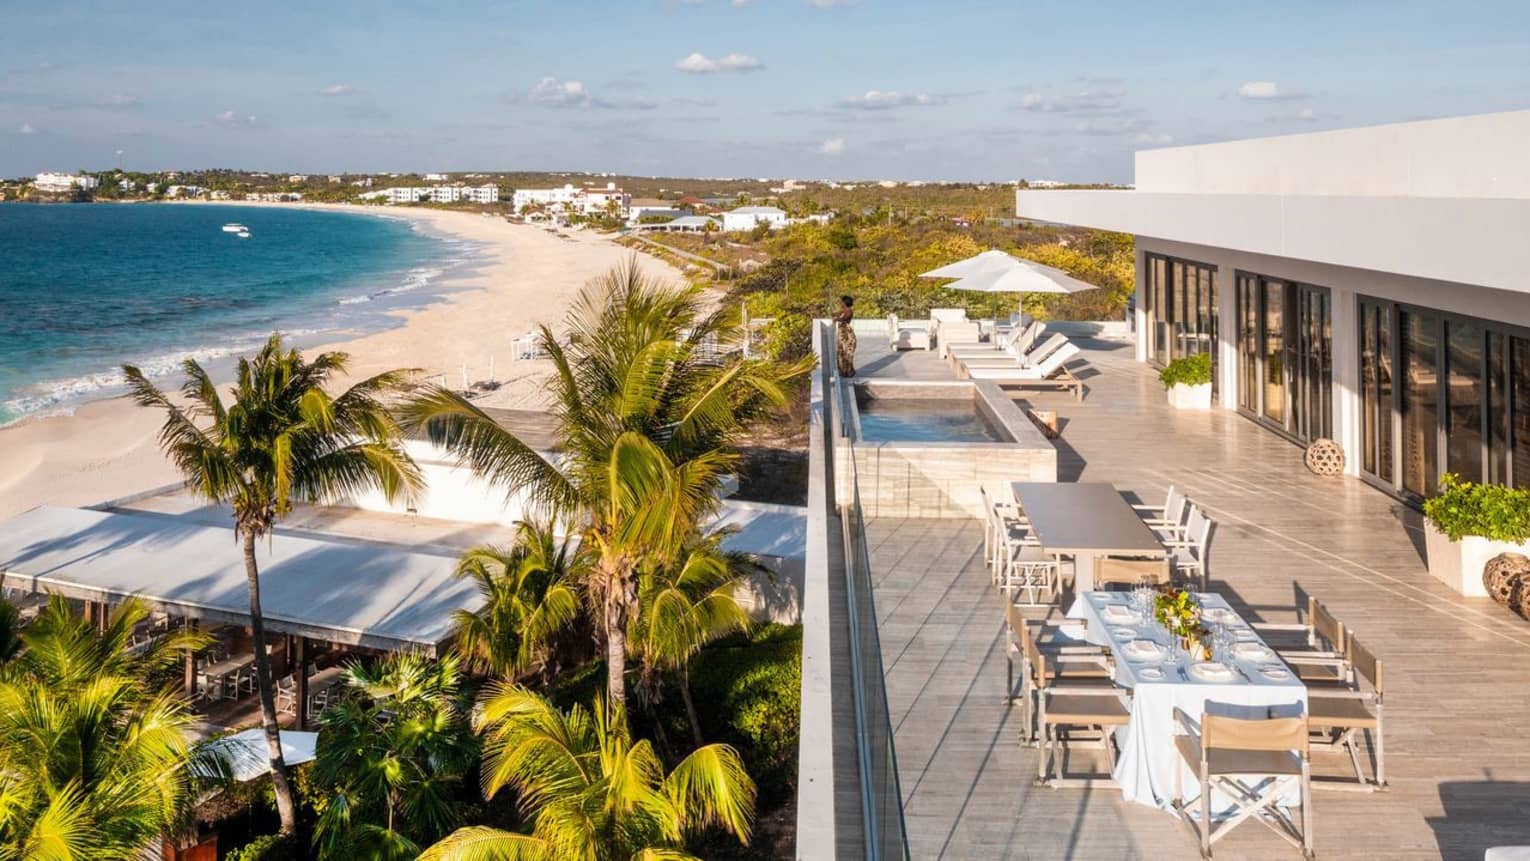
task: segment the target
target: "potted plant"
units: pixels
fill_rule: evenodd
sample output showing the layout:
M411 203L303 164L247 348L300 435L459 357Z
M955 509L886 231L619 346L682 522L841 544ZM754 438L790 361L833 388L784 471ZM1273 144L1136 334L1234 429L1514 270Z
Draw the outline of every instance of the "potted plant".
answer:
M1208 352L1173 360L1160 372L1159 377L1165 386L1169 403L1176 409L1209 409L1211 405L1211 390L1212 374L1211 357Z
M1428 567L1431 574L1461 594L1468 596L1487 596L1481 576L1486 563L1498 554L1508 552L1530 556L1530 491L1494 484L1476 484L1447 473L1441 479L1438 493L1424 502Z
M1174 589L1154 596L1154 616L1157 622L1165 627L1172 636L1178 639L1180 647L1194 660L1206 660L1209 656L1209 650L1207 646L1208 632L1201 622L1202 610L1200 602L1194 594L1185 589Z

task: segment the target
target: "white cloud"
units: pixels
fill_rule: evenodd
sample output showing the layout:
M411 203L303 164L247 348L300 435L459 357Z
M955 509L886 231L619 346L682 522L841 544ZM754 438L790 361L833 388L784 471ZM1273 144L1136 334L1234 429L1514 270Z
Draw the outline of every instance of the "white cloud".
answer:
M1141 136L1153 124L1149 121L1135 116L1126 118L1113 118L1090 120L1076 124L1074 130L1079 133L1094 136L1131 135Z
M113 109L127 109L136 108L141 105L141 100L137 96L126 94L114 94L98 101L96 104L99 107Z
M241 124L251 126L256 125L257 119L254 115L248 115L241 118L232 110L226 110L215 115L215 119L219 124L230 125Z
M571 107L588 107L593 102L590 94L581 81L574 80L560 81L552 77L543 77L529 90L528 97L531 102L548 107L562 108Z
M846 146L844 138L837 137L824 140L820 145L819 150L823 155L834 156L842 154L845 150Z
M1135 143L1150 146L1165 146L1173 143L1174 139L1172 135L1166 134L1155 134L1143 132L1136 135L1133 139Z
M344 95L351 93L354 89L348 84L342 83L338 83L323 88L319 91L321 95L332 96Z
M221 122L228 122L233 120L235 116L234 110L227 110L217 114L215 118Z
M942 104L946 101L944 96L919 93L907 93L896 91L883 91L871 90L862 95L842 99L837 103L839 107L858 110L884 110L912 106L924 106Z
M1048 95L1033 91L1022 94L1020 106L1024 111L1054 113L1076 113L1084 115L1105 115L1122 111L1125 88L1109 85L1059 96Z
M23 122L17 130L17 133L23 135L32 135L38 131L31 124Z
M675 68L683 72L698 74L710 74L724 72L744 72L758 70L764 68L763 64L758 58L734 52L715 59L710 58L699 52L695 52L675 62Z
M859 0L808 0L808 5L816 8L823 9L855 5Z
M1315 111L1309 107L1307 108L1303 108L1297 112L1296 118L1303 121L1313 121L1317 119Z
M1243 99L1268 101L1296 99L1303 98L1305 94L1298 92L1282 90L1275 81L1250 81L1242 84L1237 90L1237 95Z

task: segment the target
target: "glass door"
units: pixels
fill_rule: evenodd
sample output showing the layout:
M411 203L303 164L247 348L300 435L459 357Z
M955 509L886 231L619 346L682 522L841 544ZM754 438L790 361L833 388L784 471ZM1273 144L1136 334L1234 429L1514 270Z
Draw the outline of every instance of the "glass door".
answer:
M1437 489L1439 454L1439 368L1438 355L1440 320L1434 315L1412 310L1402 310L1399 316L1403 375L1400 407L1402 438L1401 486L1404 491L1419 497L1427 497Z
M1242 273L1237 276L1238 306L1239 407L1249 415L1303 442L1332 435L1332 361L1331 298L1327 289Z
M1238 397L1239 407L1248 413L1257 415L1260 411L1260 391L1258 382L1261 377L1259 335L1260 303L1257 277L1239 273L1237 278L1238 322L1238 374L1239 386Z
M1389 486L1396 483L1393 454L1394 426L1394 400L1393 373L1395 344L1392 335L1391 307L1363 300L1359 303L1360 315L1360 363L1362 472Z
M1285 330L1286 320L1284 299L1286 286L1283 282L1261 279L1261 322L1263 374L1262 416L1280 427L1285 427L1286 407L1286 379Z

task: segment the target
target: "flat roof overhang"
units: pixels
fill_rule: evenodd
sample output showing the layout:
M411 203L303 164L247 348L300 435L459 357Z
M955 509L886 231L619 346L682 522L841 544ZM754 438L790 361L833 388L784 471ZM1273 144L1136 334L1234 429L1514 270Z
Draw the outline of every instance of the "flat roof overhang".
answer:
M1095 228L1191 244L1520 292L1530 292L1530 200L1509 198L1397 197L1195 194L1105 190L1021 190L1017 191L1017 216L1026 219Z
M81 600L116 602L132 596L175 614L222 624L248 625L250 618L243 558L232 528L208 525L172 515L41 506L0 523L0 580L6 588L55 593ZM262 613L267 631L386 651L422 651L436 656L452 633L455 610L478 611L483 601L472 580L455 578L455 553L422 551L372 542L278 532L259 542Z

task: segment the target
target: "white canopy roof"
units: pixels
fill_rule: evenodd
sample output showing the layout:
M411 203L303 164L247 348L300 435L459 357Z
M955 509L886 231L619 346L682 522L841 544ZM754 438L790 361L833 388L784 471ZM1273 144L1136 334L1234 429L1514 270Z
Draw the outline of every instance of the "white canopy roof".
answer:
M223 760L234 780L241 782L251 781L270 772L268 748L263 729L255 728L210 741L201 749L219 756ZM317 733L281 730L279 734L284 762L289 767L314 760L316 756Z
M7 588L58 593L77 599L115 601L134 596L188 617L230 624L249 624L248 601L243 561L231 527L216 526L173 515L42 506L0 523L0 579ZM451 635L453 610L477 610L483 601L472 581L455 578L456 553L323 536L278 532L258 544L264 621L268 631L378 649L435 651Z
M920 277L962 279L946 286L953 289L998 293L1071 293L1091 289L1096 286L1080 280L1057 268L1019 258L999 250L989 250L962 261L922 273Z

